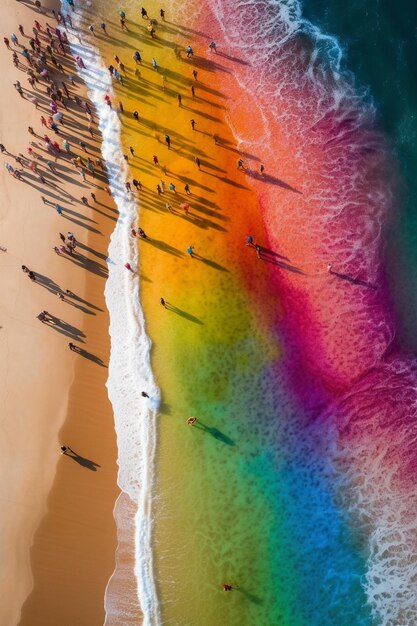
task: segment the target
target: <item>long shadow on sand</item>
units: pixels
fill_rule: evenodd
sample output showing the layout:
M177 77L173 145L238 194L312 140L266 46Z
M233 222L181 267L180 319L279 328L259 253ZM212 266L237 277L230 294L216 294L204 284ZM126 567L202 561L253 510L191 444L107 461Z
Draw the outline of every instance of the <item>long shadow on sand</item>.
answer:
M83 337L86 336L84 332L61 319L48 313L48 317L42 322L46 325L54 329L58 332L76 341L83 342Z
M107 368L107 365L97 356L78 346L75 346L73 349L74 352L100 366L103 367Z
M79 455L70 448L68 448L68 451L64 453L64 455L71 458L80 465L92 471L97 471L97 468L102 467L98 463L86 458Z

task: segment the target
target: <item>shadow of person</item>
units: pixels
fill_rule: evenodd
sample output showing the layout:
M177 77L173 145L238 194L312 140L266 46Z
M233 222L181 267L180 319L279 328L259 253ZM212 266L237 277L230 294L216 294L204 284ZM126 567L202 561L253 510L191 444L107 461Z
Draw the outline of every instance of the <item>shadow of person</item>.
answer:
M79 342L84 342L83 337L87 337L84 332L61 319L49 313L44 322L45 324L54 329L61 334Z
M207 433L217 440L227 445L232 446L236 445L234 441L224 433L215 427L211 427L205 424L198 420L193 426L193 427L201 430Z
M229 270L225 267L219 264L212 260L202 256L197 253L193 252L193 257L197 260L214 269L225 272L229 272Z
M377 288L376 286L371 283L368 282L358 278L331 270L329 270L329 273L337 277L342 280L346 281L352 284L366 287L370 289L376 290Z
M93 362L102 367L107 367L107 365L97 356L80 347L79 346L77 352L82 356L87 359Z
M97 468L101 467L100 465L91 460L86 458L79 455L70 448L64 453L64 454L72 459L80 465L92 471L97 471Z
M269 174L265 173L263 175L249 168L246 168L245 173L250 177L259 181L277 186L292 192L302 195L303 192L295 188L289 184L282 180L276 177Z
M253 603L258 605L262 605L263 604L263 600L258 596L250 592L243 587L235 587L234 589L237 591L241 592L247 599Z
M204 324L200 319L185 311L166 301L165 304L165 308L170 311L182 317L187 320L197 324L202 325Z
M259 246L261 255L274 257L278 257L283 260L289 262L290 260L289 258L269 248L267 248L263 246Z
M302 275L305 275L305 272L299 268L295 266L278 259L271 256L265 255L261 248L259 258L264 261L285 270Z

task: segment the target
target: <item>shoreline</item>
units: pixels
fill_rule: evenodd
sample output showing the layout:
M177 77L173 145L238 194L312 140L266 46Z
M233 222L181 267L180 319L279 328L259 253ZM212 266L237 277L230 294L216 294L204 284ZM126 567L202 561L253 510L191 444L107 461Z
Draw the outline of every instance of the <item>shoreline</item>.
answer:
M8 177L3 167L4 206L1 223L1 244L8 250L0 256L3 267L9 270L3 274L2 292L10 294L3 323L2 340L13 348L12 352L3 351L2 367L7 383L2 402L4 406L2 463L4 477L9 482L1 485L2 499L11 503L2 513L2 563L7 576L0 579L1 596L9 598L0 611L0 624L7 626L18 624L56 624L61 620L63 605L68 619L81 625L103 624L104 618L104 591L114 568L116 533L113 510L119 491L116 481L116 441L112 413L105 385L108 370L98 364L109 360L108 316L104 300L104 272L108 241L117 213L108 195L94 188L98 202L86 210L77 199L90 188L82 189L78 176L74 179L71 172L56 179L57 196L62 195L65 221L40 200L43 189L37 184L31 186ZM45 112L25 100L21 103L11 84L18 78L26 90L25 75L12 67L11 52L2 50L6 92L16 107L5 114L0 112L1 140L12 152L25 152L25 142L29 143L26 127L29 123L40 134L39 116ZM4 8L4 30L14 32L20 22L28 33L35 18L42 22L46 17L23 3L16 4L9 1ZM56 242L58 230L64 231L73 230L79 242L81 265L56 256L51 249ZM66 321L68 332L58 333L39 322L35 316L43 308ZM99 464L96 472L58 453L61 443L69 445L83 458ZM22 262L49 280L50 289L31 283L19 268ZM73 332L85 345L87 359L71 353L66 345ZM63 112L68 124L62 128L64 134L76 129L81 116L73 107L70 113ZM55 295L55 286L75 292L77 298L61 303ZM65 169L65 162L60 159L56 167ZM86 89L82 86L77 92L83 98ZM96 135L94 144L100 147L100 137ZM30 350L35 368L31 373ZM15 162L8 155L3 161ZM55 23L49 14L45 20ZM93 145L88 135L84 141Z

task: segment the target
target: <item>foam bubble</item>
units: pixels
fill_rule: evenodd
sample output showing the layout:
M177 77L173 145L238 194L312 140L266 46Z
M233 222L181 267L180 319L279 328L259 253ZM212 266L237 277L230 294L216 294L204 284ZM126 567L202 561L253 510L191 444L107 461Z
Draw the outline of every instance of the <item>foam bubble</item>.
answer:
M156 418L160 397L150 366L150 342L145 330L145 324L139 298L139 274L126 271L124 264L128 261L134 269L138 267L138 253L136 241L130 236L131 225L137 221L137 198L126 191L123 183L127 178L128 171L121 144L121 127L117 112L106 105L104 98L105 94L114 95L110 75L96 49L78 38L77 31L86 32L82 12L72 13L74 29L68 32L73 56L81 55L86 67L77 71L87 86L89 96L97 111L102 139L101 152L106 165L112 195L119 209L119 217L110 241L108 262L109 274L105 290L106 302L110 316L111 350L107 386L110 399L113 407L118 448L118 484L136 506L135 521L135 571L139 604L143 612L143 626L154 626L160 624L159 609L155 586L151 545L152 488L154 476L154 458L156 442ZM108 595L117 587L114 578L119 575L117 569L106 591L105 606L111 606L114 617L115 600ZM151 399L147 400L141 396L141 390L146 390ZM119 512L115 519L120 527L122 520ZM128 519L123 518L123 523L128 523Z

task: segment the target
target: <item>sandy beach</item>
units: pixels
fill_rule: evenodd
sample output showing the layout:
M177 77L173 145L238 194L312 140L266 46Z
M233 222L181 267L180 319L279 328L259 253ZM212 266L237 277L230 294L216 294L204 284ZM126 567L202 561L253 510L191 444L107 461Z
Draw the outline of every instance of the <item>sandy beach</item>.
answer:
M27 99L30 89L23 68L28 67L20 53L36 18L42 24L57 25L52 16L39 13L33 4L7 0L2 7L3 37L17 32L18 42L19 69L13 66L12 53L3 43L0 51L3 74L2 105L0 109L0 140L8 152L2 155L1 181L2 195L0 240L1 288L3 295L1 311L1 372L3 383L0 393L2 412L0 447L0 534L2 570L0 577L0 626L47 624L69 623L90 626L104 622L103 592L114 568L116 530L112 512L117 495L116 443L111 408L105 387L109 354L108 317L104 300L108 239L118 215L112 201L104 191L105 181L100 172L94 180L89 173L85 184L67 158L58 157L55 174L47 168L39 116L50 114L44 83L38 88L39 110ZM68 113L60 106L65 122L57 141L67 138L75 155L83 152L77 142L82 139L93 157L99 156L100 137L96 129L94 139L89 136L85 112L71 100ZM26 167L21 181L10 176L3 165L7 162L19 168L13 156L20 153L27 159L30 140L38 163L46 182L44 186ZM73 231L79 244L74 256L56 254L52 248L60 245L59 233L65 234ZM73 61L67 51L66 57L57 55L67 74L76 74ZM68 84L71 93L85 99L85 86L76 78L76 87ZM53 315L53 323L44 324L36 318L42 309ZM60 455L60 444L70 445L77 456ZM36 274L36 281L32 282L20 268L25 265ZM70 340L82 348L82 354L71 353L67 345ZM25 97L20 97L12 84L18 79L22 84ZM60 301L56 294L67 289L75 295ZM26 129L30 124L37 135L31 137ZM57 202L64 208L60 216L54 207ZM89 196L89 206L83 206L82 195ZM18 32L18 24L23 25L25 37ZM91 191L95 192L97 203L90 198ZM54 141L52 130L44 129Z

